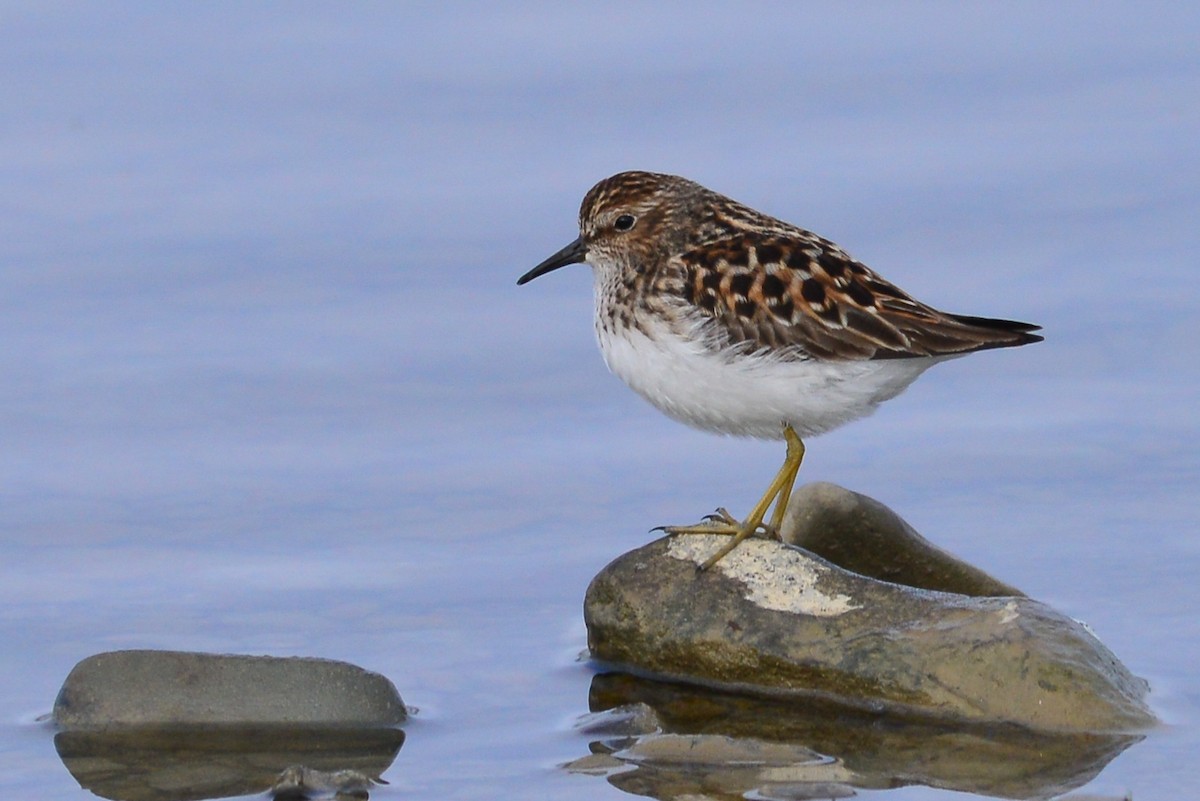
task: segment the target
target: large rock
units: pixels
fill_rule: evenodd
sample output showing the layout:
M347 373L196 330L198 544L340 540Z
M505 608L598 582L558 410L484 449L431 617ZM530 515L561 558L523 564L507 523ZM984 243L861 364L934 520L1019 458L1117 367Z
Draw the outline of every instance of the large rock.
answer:
M1021 591L933 545L886 505L872 498L827 482L815 482L796 489L787 508L780 532L783 541L801 547L847 570L866 576L914 587L975 596L1024 596Z
M406 709L394 685L385 677L345 662L311 658L288 658L148 650L129 650L97 654L80 661L67 677L54 705L54 720L63 729L100 728L116 726L178 724L393 726L405 720Z
M979 597L915 588L859 575L802 550L771 541L748 540L704 574L695 569L726 541L720 536L680 535L661 539L616 559L595 578L586 592L585 611L590 650L596 658L671 677L731 688L790 694L818 694L861 707L968 721L1009 722L1060 731L1111 731L1143 728L1155 722L1144 700L1147 689L1085 627L1038 602L1024 597Z

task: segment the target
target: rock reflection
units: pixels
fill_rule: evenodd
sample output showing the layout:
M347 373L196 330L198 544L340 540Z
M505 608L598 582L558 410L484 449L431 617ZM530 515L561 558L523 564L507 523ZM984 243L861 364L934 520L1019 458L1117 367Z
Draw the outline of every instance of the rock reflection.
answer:
M589 702L592 713L580 721L578 728L592 738L590 755L565 765L569 771L605 776L611 784L631 794L666 799L698 794L708 798L810 799L854 796L854 788L881 789L918 785L1004 798L1037 799L1059 795L1087 783L1123 750L1142 739L1141 735L1045 733L1012 726L951 726L885 718L816 699L801 704L791 700L725 694L610 672L593 678Z
M316 770L303 765L293 765L283 770L269 791L276 801L298 801L329 796L340 801L360 800L369 798L369 790L376 784L389 783L377 777L368 776L358 771L346 769L331 772Z
M63 763L84 789L115 801L187 801L275 791L278 797L299 798L328 797L366 799L368 787L392 764L405 739L404 731L393 728L189 726L160 727L142 726L108 730L62 731L55 736L55 745ZM325 776L336 780L318 781Z

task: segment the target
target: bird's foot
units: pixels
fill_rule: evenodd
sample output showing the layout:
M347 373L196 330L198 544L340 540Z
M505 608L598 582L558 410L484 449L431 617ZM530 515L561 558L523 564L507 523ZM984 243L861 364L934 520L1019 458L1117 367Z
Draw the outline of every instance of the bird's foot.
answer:
M683 534L698 534L727 536L732 539L696 569L700 572L705 571L729 553L739 544L747 538L756 537L771 539L780 539L774 527L761 522L752 525L749 521L741 523L724 508L719 508L712 514L706 516L701 523L685 526L664 526L656 528L670 535Z
M746 529L747 525L733 517L724 507L718 509L713 513L705 516L699 524L680 526L657 526L651 531L662 531L668 534L702 534L732 536L740 536ZM760 522L754 529L745 535L768 539L777 540L781 539L777 530L767 522Z

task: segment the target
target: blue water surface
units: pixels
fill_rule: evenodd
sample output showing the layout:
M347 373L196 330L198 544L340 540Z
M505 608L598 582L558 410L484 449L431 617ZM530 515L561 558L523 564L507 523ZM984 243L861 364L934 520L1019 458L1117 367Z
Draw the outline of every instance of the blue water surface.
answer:
M698 434L663 417L606 373L591 336L591 275L577 266L518 289L515 278L574 237L578 201L596 179L632 167L678 173L830 237L921 299L952 311L1029 320L1045 326L1044 344L970 357L935 369L872 418L810 442L803 477L837 482L891 504L929 538L1088 624L1135 673L1149 678L1163 727L1119 757L1080 793L1155 801L1193 796L1200 748L1200 554L1198 480L1200 177L1200 12L1187 4L1064 3L440 5L279 3L105 4L9 2L0 12L0 782L14 798L87 798L58 759L42 716L74 663L98 651L137 647L318 656L349 660L389 675L418 713L379 798L626 798L602 778L559 770L588 749L572 722L589 708L581 603L588 580L612 558L648 540L655 524L690 522L719 504L743 511L777 468L783 446ZM864 798L937 799L964 795L917 787Z

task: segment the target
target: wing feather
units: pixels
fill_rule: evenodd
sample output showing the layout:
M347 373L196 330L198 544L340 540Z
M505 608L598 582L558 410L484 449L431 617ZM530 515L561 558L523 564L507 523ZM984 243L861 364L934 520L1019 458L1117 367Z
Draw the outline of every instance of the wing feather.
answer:
M1026 323L944 313L918 301L878 275L827 240L798 228L794 234L745 232L686 252L674 259L673 269L681 274L682 295L720 340L718 347L735 346L747 352L769 349L798 359L855 360L943 356L990 348L1011 347L1041 340L1037 327Z

